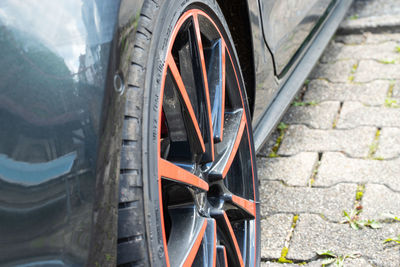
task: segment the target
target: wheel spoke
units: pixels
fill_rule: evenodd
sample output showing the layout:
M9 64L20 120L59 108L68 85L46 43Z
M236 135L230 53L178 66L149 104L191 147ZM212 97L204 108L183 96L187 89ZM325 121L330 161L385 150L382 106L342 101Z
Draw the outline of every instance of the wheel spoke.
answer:
M221 142L223 137L222 135L223 131L224 118L225 96L225 47L222 40L218 39L212 43L210 47L204 50L206 60L207 68L207 76L210 95L211 110L212 114L213 136L215 143Z
M159 158L159 175L165 179L171 180L180 183L195 187L204 191L208 191L209 187L208 183L203 180L195 175L184 169L175 165L175 164L161 158Z
M233 113L227 113L225 116L225 121L229 121L229 123L225 123L224 136L224 140L218 144L216 149L217 151L218 157L209 172L209 178L212 180L223 179L228 172L235 157L241 141L246 124L246 119L243 110L239 110Z
M233 194L231 194L227 196L227 200L231 202L231 203L251 216L251 218L255 218L256 216L256 207L255 203L251 201L238 196Z
M186 90L180 74L172 55L170 54L167 58L167 63L170 69L176 83L180 96L183 101L183 104L188 113L189 113L190 119L189 121L191 122L192 126L195 130L196 138L197 142L200 144L202 152L204 153L205 151L205 147L204 143L199 126L199 124L196 118L195 113L193 108L189 97Z
M207 75L206 68L204 53L201 35L199 23L197 14L193 15L194 26L197 44L198 51L200 60L202 76L203 77L206 105L206 109L208 125L209 129L208 133L209 133L207 140L209 140L209 145L210 151L206 151L206 157L205 161L214 161L214 149L213 134L213 130L211 112L211 108L209 91Z
M242 255L239 246L234 232L230 222L225 212L220 210L214 210L216 211L212 211L211 215L216 219L221 231L224 233L227 239L228 244L232 251L232 256L231 254L229 260L230 259L235 263L234 266L244 266Z
M171 232L171 237L168 243L168 250L170 254L170 260L171 266L192 266L192 264L202 243L207 228L208 220L199 216L194 206L187 206L185 207L174 207L169 209L173 226Z
M217 254L219 265L219 266L224 267L228 267L228 262L227 257L226 250L224 246L218 245L217 248Z
M217 227L216 223L214 219L208 219L208 223L206 231L207 240L207 244L204 244L207 246L208 256L208 266L216 266L216 259L217 253L216 249L217 239Z

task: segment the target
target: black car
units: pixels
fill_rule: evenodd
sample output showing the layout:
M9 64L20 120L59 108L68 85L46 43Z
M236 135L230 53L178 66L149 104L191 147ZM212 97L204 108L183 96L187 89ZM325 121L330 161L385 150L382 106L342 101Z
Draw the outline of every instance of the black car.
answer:
M279 121L311 70L351 4L350 0L42 0L1 0L0 5L0 266L199 266L258 266L260 262L260 211L255 154Z

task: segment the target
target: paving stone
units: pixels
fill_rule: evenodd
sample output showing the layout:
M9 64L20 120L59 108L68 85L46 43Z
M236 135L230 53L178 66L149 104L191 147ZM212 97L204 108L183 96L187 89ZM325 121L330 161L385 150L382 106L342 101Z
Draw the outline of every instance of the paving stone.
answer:
M337 35L334 39L335 42L337 42L349 45L356 45L364 43L366 40L366 35L364 34L349 34L347 35ZM326 54L326 51L325 52Z
M396 64L383 64L373 60L361 60L358 67L356 72L354 82L367 82L379 79L400 79L400 65Z
M337 60L350 59L356 59L360 60L365 59L384 60L389 61L395 60L399 58L400 54L396 52L396 46L398 46L398 43L390 41L392 42L387 42L376 44L349 45L345 45L341 43L331 42L327 48L326 51L321 58L321 62L333 62Z
M267 261L269 262L261 262L261 267L286 267L290 266L288 267L301 266L297 264L286 263L282 263Z
M303 152L291 157L265 158L258 158L257 160L258 178L261 180L279 180L284 182L288 185L295 186L307 186L310 178L313 172L313 170L318 160L318 154L314 152Z
M395 99L397 102L397 104L400 104L400 82L396 82L393 88L392 92L392 96L391 98Z
M325 101L338 101L342 102L347 101L358 101L364 104L371 105L382 105L385 100L389 86L389 81L376 81L368 83L362 84L343 84L331 83L327 81L323 80L312 80L309 84L306 92L303 99L307 102L314 101L320 102ZM400 89L399 94L400 96Z
M340 102L326 101L328 102L323 102L316 105L300 106L291 106L290 108L283 118L282 122L289 124L304 124L312 128L323 129L331 129L334 120L336 116L340 106Z
M337 128L355 128L361 126L389 127L400 126L400 108L388 108L384 106L379 107L375 107L365 106L358 102L345 102L342 107L342 109L337 124Z
M333 221L340 221L342 218L342 211L351 209L354 203L354 197L356 190L356 184L339 184L329 188L292 187L286 186L279 182L273 181L261 181L260 193L261 203L261 211L264 216L279 213L290 213L294 214L311 213L322 214Z
M382 244L384 239L397 235L400 231L400 224L388 224L380 229L373 229L365 228L361 230L354 230L347 224L340 224L324 221L319 215L305 214L300 216L295 229L291 240L287 257L288 259L299 260L310 259L316 256L316 251L332 251L337 255L353 254L359 252L363 257L368 259L369 263L378 266L398 266L400 259L399 247L390 247ZM354 266L349 264L345 266Z
M316 66L310 75L311 78L321 78L326 79L332 82L344 82L348 81L348 78L351 72L353 65L357 63L357 61L355 60L340 60L342 61L337 61L333 63L325 63L327 64L321 63L317 64Z
M345 19L340 25L338 31L340 34L349 33L355 33L359 32L368 31L372 29L383 28L397 28L400 24L400 19L398 15L389 15L375 16L356 19Z
M368 183L373 183L384 184L395 190L400 191L400 181L399 177L400 171L400 158L395 160L377 160L355 159L347 157L341 153L331 152L323 154L314 185L317 186L331 186L342 182L355 183L359 183L363 184Z
M389 33L375 34L367 32L362 35L365 36L365 43L368 44L377 44L385 42L391 41L395 42L400 43L400 33Z
M354 157L364 157L368 155L369 147L375 136L376 129L372 127L360 127L355 129L345 130L323 130L311 129L302 125L290 125L286 132L278 152L281 155L293 155L303 151L317 152L332 151L342 151Z
M375 154L376 157L381 157L386 159L395 158L400 156L400 128L383 128L381 131L380 137L379 139L378 148Z
M400 12L400 5L398 4L398 0L354 0L347 14L349 18L350 17L356 14L359 18L368 17L379 16L391 14L392 15L398 15Z
M387 218L385 214L390 213L400 217L400 192L395 192L383 185L377 184L367 184L365 187L365 192L363 195L362 202L363 210L360 216L363 219L367 219L382 220Z
M292 224L293 219L293 215L287 214L277 214L266 217L265 219L261 219L261 258L274 258L278 259L281 255L281 251L285 244L285 240L288 234Z
M344 266L347 267L372 267L373 265L369 263L366 259L359 257L361 258L350 259L346 259L344 262Z

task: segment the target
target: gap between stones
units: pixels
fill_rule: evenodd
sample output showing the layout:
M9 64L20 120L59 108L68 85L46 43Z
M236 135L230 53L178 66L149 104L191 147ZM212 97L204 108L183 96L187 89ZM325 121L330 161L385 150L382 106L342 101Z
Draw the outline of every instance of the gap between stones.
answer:
M348 78L349 82L353 83L355 77L354 76L356 72L359 65L359 60L356 60L358 61L354 64L353 65L352 67L350 76Z
M297 221L299 217L298 213L293 216L292 224L290 229L285 240L284 245L284 246L281 251L281 257L276 261L279 263L293 263L293 261L291 260L286 259L286 257L289 251L290 241L293 235L294 230L296 226Z
M286 131L289 126L282 122L280 122L277 128L278 129L280 133L276 140L275 144L274 145L271 150L270 154L268 156L269 158L273 158L280 157L277 153L282 142L284 135Z
M318 152L318 159L313 168L313 170L310 178L308 184L309 187L313 187L313 185L315 181L316 177L318 173L318 169L319 169L321 163L321 159L323 154L322 152Z
M380 135L381 133L381 129L382 128L378 127L375 134L374 141L373 139L372 143L369 148L369 152L367 158L367 159L378 160L382 160L385 158L379 157L375 157L375 154L378 148Z
M332 124L332 129L336 129L336 126L339 119L340 115L343 105L344 102L340 102L340 105L336 115Z
M387 94L387 97L390 98L393 96L393 91L395 84L396 83L392 80L390 83Z

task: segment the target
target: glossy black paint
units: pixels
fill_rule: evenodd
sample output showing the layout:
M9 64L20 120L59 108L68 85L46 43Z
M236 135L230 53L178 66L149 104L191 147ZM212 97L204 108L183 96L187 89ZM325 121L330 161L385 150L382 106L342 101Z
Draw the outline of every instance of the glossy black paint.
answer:
M336 0L305 0L301 1L283 0L279 1L271 0L259 0L263 25L264 36L269 48L273 54L276 72L274 74L281 76L282 72L295 54L302 46L306 46L307 37L311 34L313 28L315 27L330 3Z
M267 137L271 134L300 88L309 74L331 38L345 15L352 2L351 0L338 0L327 15L324 23L316 33L309 46L302 56L298 58L295 65L291 69L290 73L285 76L288 76L281 80L282 84L277 95L272 103L266 107L254 129L254 144L257 151L259 151L264 143Z
M125 97L115 90L113 85L115 73L119 72L121 77L127 69L129 46L121 46L122 38L132 38L134 20L141 5L141 1L68 0L62 1L7 1L0 2L0 115L0 263L8 265L23 264L62 266L78 266L113 261L116 226L117 184L120 129L122 125L120 116ZM120 4L125 7L120 13Z

